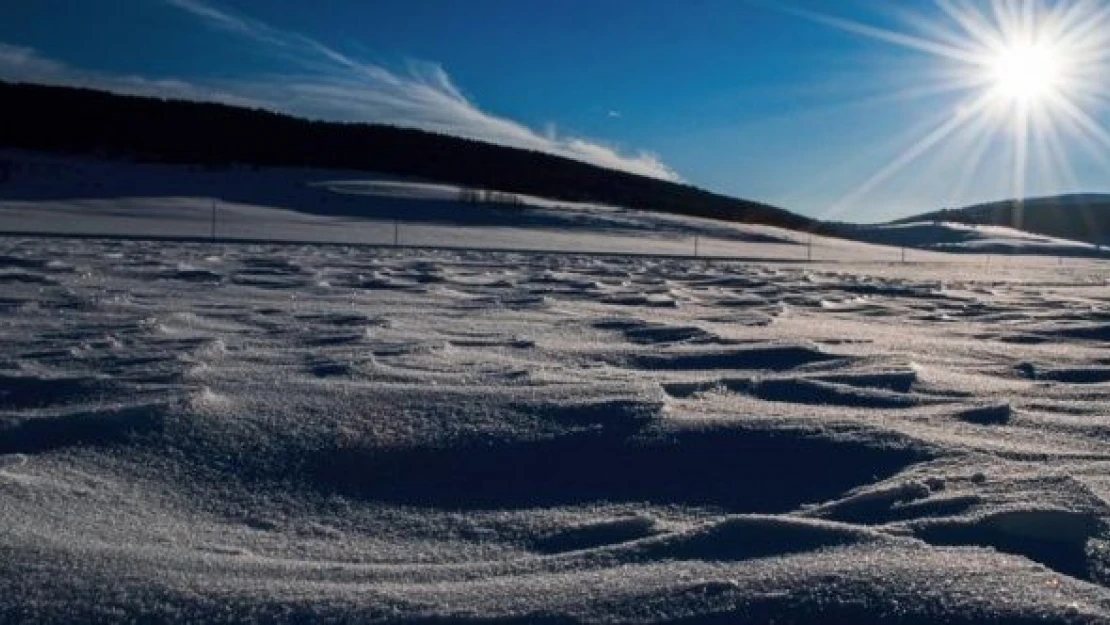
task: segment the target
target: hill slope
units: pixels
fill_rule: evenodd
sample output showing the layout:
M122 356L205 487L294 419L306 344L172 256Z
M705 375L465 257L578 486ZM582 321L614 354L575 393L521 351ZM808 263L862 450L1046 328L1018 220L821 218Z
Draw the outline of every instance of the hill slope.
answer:
M353 170L277 167L212 167L182 164L148 163L15 150L0 150L0 167L7 163L8 178L0 187L0 233L25 233L170 238L210 238L216 212L216 234L221 239L430 246L618 253L790 259L854 260L898 257L898 251L765 225L742 223L513 194Z
M129 158L158 162L224 165L229 163L364 170L534 195L569 201L587 201L661 212L804 229L814 227L814 221L779 208L723 196L689 186L611 170L557 156L420 131L380 125L312 121L266 111L225 105L120 95L94 90L0 82L0 96L5 113L0 119L0 147Z
M973 224L936 220L923 220L874 225L835 224L827 227L835 229L839 237L872 244L953 253L1100 257L1104 255L1101 248L1093 244L1057 237L1045 236L1006 226Z
M1010 200L976 205L959 209L947 209L906 218L893 222L899 224L927 221L951 222L975 225L988 225L1007 226L1043 235L1103 245L1110 242L1110 194L1077 194L1019 200Z

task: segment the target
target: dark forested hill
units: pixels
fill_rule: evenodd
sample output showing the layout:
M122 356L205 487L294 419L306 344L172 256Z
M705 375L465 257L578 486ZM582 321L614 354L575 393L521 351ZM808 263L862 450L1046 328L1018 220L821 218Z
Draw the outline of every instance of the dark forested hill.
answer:
M1004 201L977 205L960 209L948 209L902 219L894 223L907 223L921 221L944 221L970 224L1001 225L1045 235L1104 245L1110 243L1110 194L1080 194Z
M589 201L656 211L805 229L814 227L812 220L778 208L715 194L697 188L608 169L557 156L422 131L389 126L312 121L266 111L216 104L121 95L95 90L0 82L0 147L82 154L163 162L220 165L233 163L365 170L573 201Z

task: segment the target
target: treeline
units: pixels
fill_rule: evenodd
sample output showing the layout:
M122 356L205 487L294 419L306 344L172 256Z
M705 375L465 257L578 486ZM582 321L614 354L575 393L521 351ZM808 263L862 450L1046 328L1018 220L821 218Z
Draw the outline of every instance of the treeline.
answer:
M0 147L94 155L102 157L217 166L236 164L354 169L427 179L473 187L541 196L568 201L588 201L639 209L801 229L814 228L812 220L769 205L732 198L689 186L612 170L561 157L417 130L381 125L313 121L266 111L219 104L121 95L96 90L0 82Z
M1110 243L1110 195L1092 194L1079 194L1018 200L1009 200L977 205L959 209L946 209L899 220L893 223L907 223L919 221L942 221L975 225L994 225L1011 227L1038 234L1103 245Z

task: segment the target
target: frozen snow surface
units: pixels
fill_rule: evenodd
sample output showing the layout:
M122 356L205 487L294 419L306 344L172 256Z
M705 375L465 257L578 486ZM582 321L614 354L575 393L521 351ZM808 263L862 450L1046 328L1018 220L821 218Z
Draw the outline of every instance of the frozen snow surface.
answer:
M355 246L181 242L5 236L0 245L0 622L229 622L853 623L1110 622L1110 414L1110 288L1105 266L1094 261L976 264L793 264L479 251L396 250Z
M432 183L303 170L202 170L9 154L0 199L0 378L0 622L411 623L959 623L1110 622L1110 276L1101 260L912 251L906 264L896 248L815 237L793 232L523 197L490 205L459 202L465 190ZM688 259L695 236L702 254L748 258L749 262ZM209 242L213 205L221 242ZM488 249L392 248L400 244ZM916 226L894 232L901 245Z

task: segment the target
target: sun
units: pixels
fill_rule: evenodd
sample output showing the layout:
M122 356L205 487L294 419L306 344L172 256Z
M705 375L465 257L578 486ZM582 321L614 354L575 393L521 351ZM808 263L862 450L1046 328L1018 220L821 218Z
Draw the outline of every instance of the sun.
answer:
M885 99L897 102L932 99L929 105L912 109L920 119L901 152L883 160L879 169L836 201L823 216L827 218L850 209L881 185L888 185L926 157L933 163L956 162L959 166L948 192L953 206L987 172L1002 164L999 180L1008 181L1013 198L1024 198L1032 183L1043 189L1075 189L1080 183L1071 156L1082 153L1084 159L1110 171L1110 67L1110 0L923 0L903 3L884 17L884 27L805 9L787 8L788 13L850 34L891 45L918 56L898 54L898 67L915 70L894 73L887 89L876 79L881 99L863 99L866 105ZM891 17L904 22L905 28L889 26Z
M1064 81L1067 59L1060 47L1047 43L1014 42L997 49L987 60L988 79L997 95L1008 101L1027 104L1038 104L1056 98L1065 87Z

